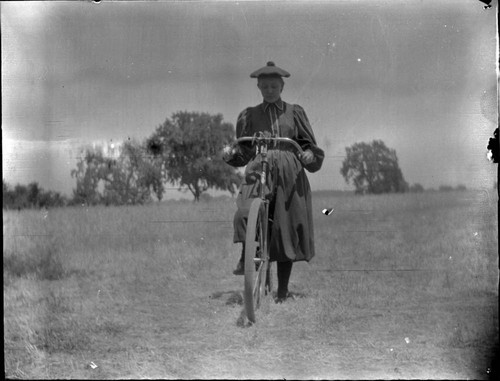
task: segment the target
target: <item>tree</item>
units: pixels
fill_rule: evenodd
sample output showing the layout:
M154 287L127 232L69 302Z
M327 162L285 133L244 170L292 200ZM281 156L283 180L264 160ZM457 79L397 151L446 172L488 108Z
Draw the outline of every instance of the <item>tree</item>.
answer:
M397 192L406 192L409 188L399 167L396 151L387 147L382 140L375 140L370 144L362 142L353 144L351 147L346 147L346 157L342 163L341 173L347 183L351 180L356 189L354 193L361 194L369 193L374 194Z
M153 192L160 201L163 195L164 189L161 179L161 171L148 158L145 147L134 142L129 141L124 143L120 155L117 160L106 166L107 170L102 171L102 177L105 182L103 196L104 202L114 204L134 204L138 203L142 204L151 200L151 195Z
M130 204L140 204L150 201L152 193L161 201L164 189L161 179L161 172L147 156L145 146L133 141L128 141L122 144L119 154L115 157L105 155L103 147L87 148L84 155L77 164L77 168L71 172L72 177L76 178L77 186L75 190L73 203L83 203L90 205L102 203L115 205Z
M224 145L233 142L235 137L233 126L229 123L224 123L222 114L212 115L206 113L188 112L184 111L175 113L161 125L157 129L148 140L148 150L154 156L162 171L162 178L166 181L179 186L179 190L188 189L193 195L195 201L199 201L201 194L211 188L228 191L233 195L241 181L241 176L234 168L227 165L221 158L221 150Z
M77 168L71 171L71 176L76 179L76 189L73 190L73 198L72 203L79 204L94 205L100 203L102 197L98 191L99 182L101 179L101 168L106 165L102 147L98 147L94 149L89 147L90 148L85 149L82 156L77 163Z

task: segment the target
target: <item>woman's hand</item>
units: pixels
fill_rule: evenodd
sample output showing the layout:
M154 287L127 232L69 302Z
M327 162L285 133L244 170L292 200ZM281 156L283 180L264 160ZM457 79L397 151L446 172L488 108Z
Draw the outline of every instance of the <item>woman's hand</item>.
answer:
M308 149L304 151L304 152L300 157L301 162L306 165L311 163L315 160L313 152L309 149Z
M236 151L235 147L227 145L223 148L222 155L223 160L227 162L227 161L231 160L234 155L236 152Z

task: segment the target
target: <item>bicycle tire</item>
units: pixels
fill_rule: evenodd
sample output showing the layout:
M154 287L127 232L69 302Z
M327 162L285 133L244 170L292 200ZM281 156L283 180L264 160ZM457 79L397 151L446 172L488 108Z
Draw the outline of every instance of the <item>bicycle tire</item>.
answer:
M255 323L255 312L259 307L262 299L266 292L266 286L269 287L268 278L269 253L268 242L268 217L266 214L266 208L265 203L262 199L256 198L251 205L248 217L245 247L245 270L244 301L246 314L249 321Z

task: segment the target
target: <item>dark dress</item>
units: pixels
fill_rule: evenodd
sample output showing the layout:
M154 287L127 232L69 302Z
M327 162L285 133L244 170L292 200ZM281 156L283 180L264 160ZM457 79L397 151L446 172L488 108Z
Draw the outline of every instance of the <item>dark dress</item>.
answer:
M281 137L287 137L296 141L304 150L309 149L314 153L314 162L304 166L298 158L294 148L290 144L278 143L279 147L268 149L268 159L270 166L269 180L270 214L273 220L270 243L271 261L309 261L315 255L314 244L311 192L309 183L304 168L313 173L320 169L324 158L324 152L318 147L311 127L303 108L298 105L291 105L280 100L272 105L266 102L254 107L250 107L241 112L238 118L236 129L236 137L251 136L258 132L269 132ZM234 218L234 242L244 242L248 212L253 198L258 197L260 184L257 176L260 160L259 156L255 157L255 149L246 144L239 144L236 153L226 162L235 167L247 165L245 176L237 198L238 209Z

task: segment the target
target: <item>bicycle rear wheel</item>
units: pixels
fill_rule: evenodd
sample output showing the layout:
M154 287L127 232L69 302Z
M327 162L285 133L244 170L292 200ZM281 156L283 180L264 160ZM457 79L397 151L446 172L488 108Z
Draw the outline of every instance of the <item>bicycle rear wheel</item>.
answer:
M248 218L245 247L245 277L244 298L246 314L249 321L253 323L256 321L255 314L260 305L262 299L266 292L266 287L270 287L269 282L266 282L268 275L269 258L268 237L268 219L266 203L262 199L256 198L251 205Z

